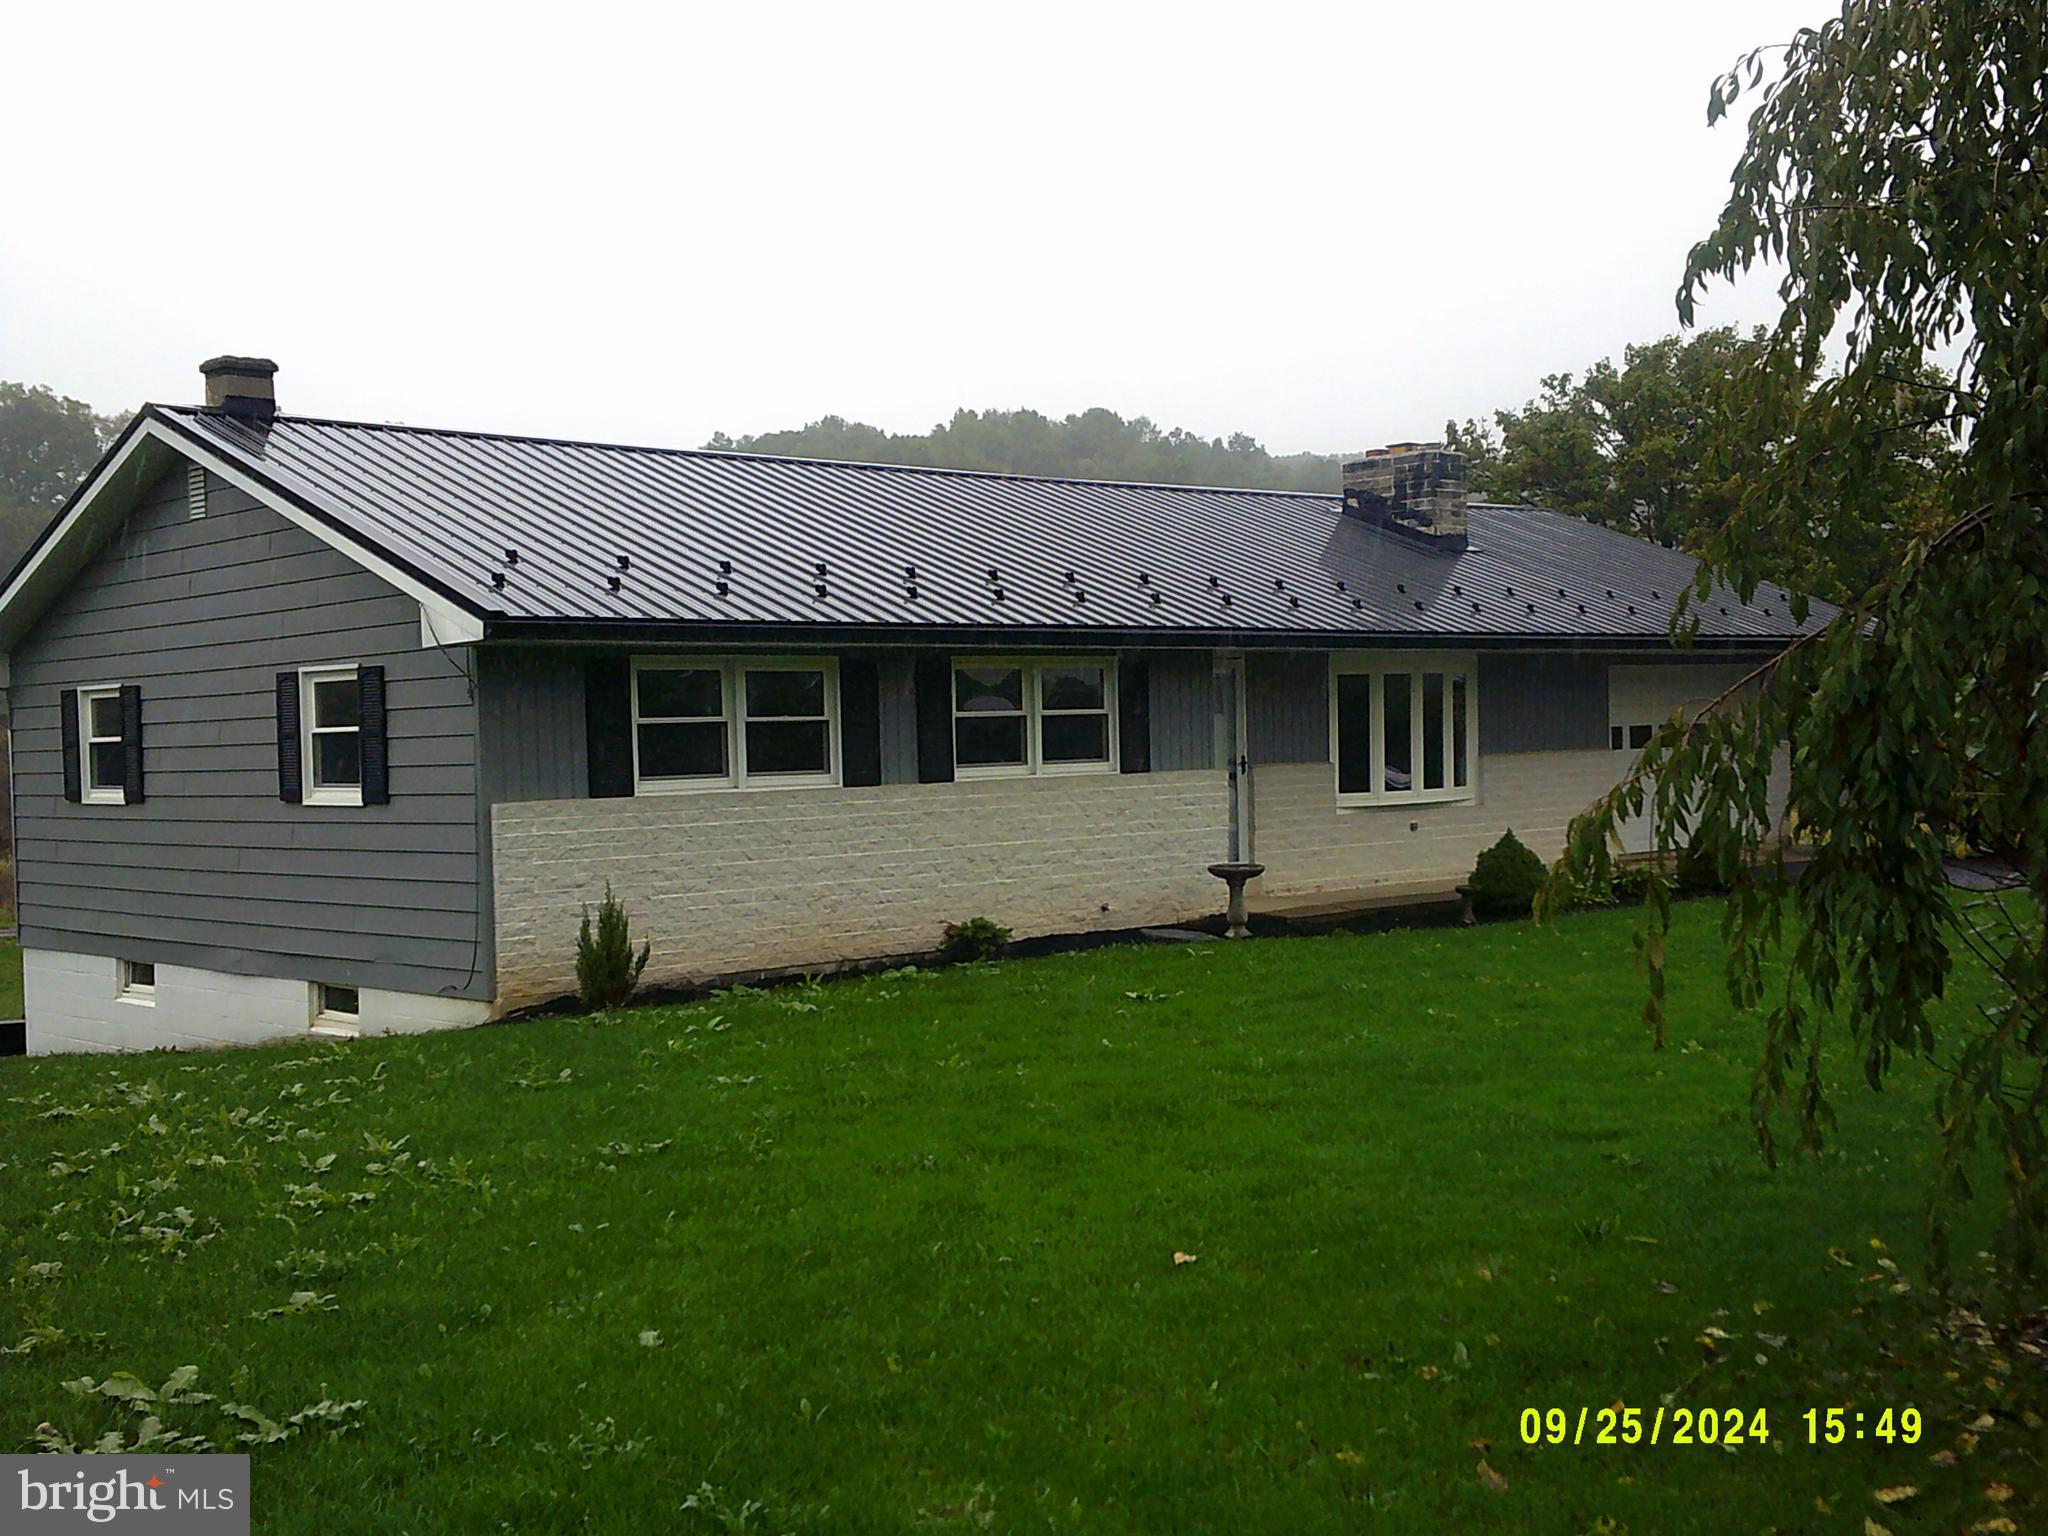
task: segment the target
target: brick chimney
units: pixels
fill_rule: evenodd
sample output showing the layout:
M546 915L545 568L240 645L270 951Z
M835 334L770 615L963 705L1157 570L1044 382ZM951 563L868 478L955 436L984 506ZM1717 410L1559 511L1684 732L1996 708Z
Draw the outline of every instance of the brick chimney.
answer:
M1465 456L1438 443L1419 444L1410 442L1369 451L1362 459L1344 464L1343 496L1345 513L1455 553L1467 547L1467 485Z
M205 381L205 407L227 415L255 421L271 421L276 415L274 378L279 366L273 361L263 358L224 355L209 359L199 366Z

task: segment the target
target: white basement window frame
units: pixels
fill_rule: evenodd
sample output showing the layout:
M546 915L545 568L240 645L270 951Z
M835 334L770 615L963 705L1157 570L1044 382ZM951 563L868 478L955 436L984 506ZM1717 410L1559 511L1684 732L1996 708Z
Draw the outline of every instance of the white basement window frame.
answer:
M355 663L302 667L299 672L302 783L301 802L306 805L362 806L362 717L360 667Z
M635 794L646 795L740 789L837 787L843 780L838 664L831 656L673 656L635 657L632 666L632 744Z
M961 656L952 657L951 674L955 779L1118 773L1120 745L1115 658L1101 655Z
M1400 806L1471 801L1477 799L1478 761L1477 665L1475 653L1418 650L1402 652L1338 652L1332 656L1330 696L1330 749L1337 804L1341 807Z
M77 691L80 780L80 803L96 805L126 805L126 745L122 716L120 684L81 686Z

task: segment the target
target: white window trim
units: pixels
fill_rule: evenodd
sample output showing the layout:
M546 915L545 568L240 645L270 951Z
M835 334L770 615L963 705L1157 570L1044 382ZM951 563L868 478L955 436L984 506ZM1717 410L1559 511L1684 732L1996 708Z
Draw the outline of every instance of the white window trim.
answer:
M635 795L715 792L738 789L782 789L838 787L844 780L838 662L830 656L746 655L696 656L681 654L634 657L631 669L631 744ZM721 674L722 717L727 739L727 774L720 776L646 778L642 776L640 760L640 678L644 670L715 670ZM823 671L829 764L828 772L750 772L747 765L743 673L747 671ZM760 717L764 720L791 717Z
M1370 757L1374 790L1335 793L1339 808L1393 807L1477 801L1479 781L1479 718L1477 653L1419 650L1382 652L1333 652L1329 686L1329 749L1333 790L1340 781L1339 678L1348 675L1371 675ZM1423 673L1445 674L1443 734L1447 749L1446 785L1438 789L1385 790L1383 774L1385 721L1383 703L1384 675L1401 672L1410 676L1411 739L1418 763L1422 746ZM1464 786L1456 785L1455 765L1448 762L1450 744L1455 741L1451 678L1464 679L1467 706Z
M125 782L110 786L99 786L94 783L92 765L92 747L94 742L121 741L122 737L95 737L91 730L93 700L111 697L119 708L121 684L93 684L79 687L77 691L80 803L92 805L123 805L127 804Z
M147 983L138 983L132 979L132 969L138 962L120 959L117 963L117 1001L131 1005L154 1007L156 1003L156 984L154 979ZM155 976L152 962L152 979Z
M346 727L316 728L314 700L316 684L321 681L360 680L360 664L349 662L303 667L299 669L301 761L300 801L305 806L363 806L360 763L361 725L353 727L359 741L358 783L346 786L318 786L315 749L315 735L339 734L352 728Z
M954 777L960 780L1120 773L1118 671L1114 656L1098 655L1037 654L1033 655L956 655L950 658L948 677L948 705L953 727ZM1023 669L1026 761L1020 764L963 765L959 762L958 741L957 672L962 668L1016 667ZM1069 665L1095 665L1104 669L1107 761L1045 763L1042 754L1042 669ZM1010 713L974 712L993 718L1014 718ZM1091 711L1053 711L1053 715L1095 713Z

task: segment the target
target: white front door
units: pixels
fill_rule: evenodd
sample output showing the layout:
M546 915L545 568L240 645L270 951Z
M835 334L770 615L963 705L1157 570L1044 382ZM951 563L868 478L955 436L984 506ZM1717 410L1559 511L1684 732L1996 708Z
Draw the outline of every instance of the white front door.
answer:
M1652 733L1682 707L1690 714L1705 706L1742 677L1748 668L1718 664L1675 663L1661 666L1614 666L1609 669L1610 719L1609 747L1614 759L1617 782L1633 769ZM1623 853L1649 853L1654 847L1654 784L1648 788L1642 814L1617 820L1616 831Z
M1253 857L1245 715L1245 663L1241 657L1219 659L1213 674L1214 717L1212 762L1227 773L1229 790L1229 835L1223 858L1231 862L1249 862Z

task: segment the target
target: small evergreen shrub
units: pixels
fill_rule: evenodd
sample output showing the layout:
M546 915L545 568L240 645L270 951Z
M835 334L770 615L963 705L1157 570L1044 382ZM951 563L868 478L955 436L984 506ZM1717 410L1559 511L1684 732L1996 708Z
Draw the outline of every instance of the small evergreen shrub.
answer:
M631 946L628 916L624 905L616 900L608 882L605 897L598 910L594 929L588 905L583 908L577 944L576 973L581 1001L587 1009L608 1011L622 1006L630 997L649 958L651 944L643 943L636 956Z
M1006 951L1013 937L1012 930L985 917L974 917L962 923L949 923L944 926L940 955L948 963L967 963L998 958Z
M1510 828L1495 845L1481 853L1467 882L1474 914L1481 917L1529 917L1536 894L1547 876L1543 862L1516 837Z

